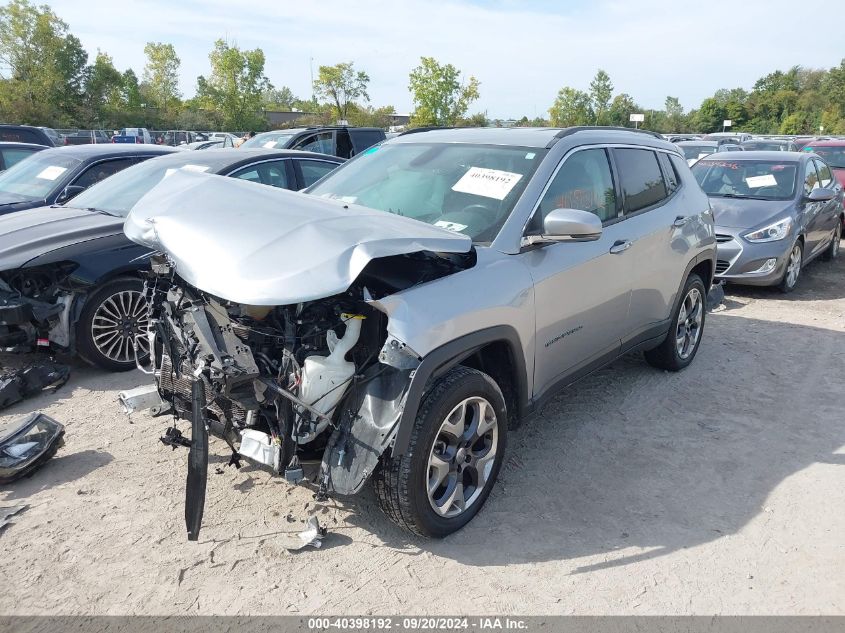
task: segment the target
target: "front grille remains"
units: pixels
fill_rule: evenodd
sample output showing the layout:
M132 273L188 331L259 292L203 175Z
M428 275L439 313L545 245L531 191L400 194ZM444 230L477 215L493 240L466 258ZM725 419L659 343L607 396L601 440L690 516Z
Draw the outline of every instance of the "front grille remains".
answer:
M724 260L717 260L716 263L715 272L717 275L725 273L729 269L731 265L730 261Z
M717 243L724 243L733 240L733 236L725 234L716 234L715 237Z
M192 368L187 361L182 363L181 376L176 377L169 354L162 354L161 373L159 381L159 386L163 396L167 400L172 400L176 410L187 416L191 411ZM205 389L206 411L208 415L224 423L228 418L237 426L243 426L246 421L246 411L230 399L215 395L207 379L203 375L202 379Z

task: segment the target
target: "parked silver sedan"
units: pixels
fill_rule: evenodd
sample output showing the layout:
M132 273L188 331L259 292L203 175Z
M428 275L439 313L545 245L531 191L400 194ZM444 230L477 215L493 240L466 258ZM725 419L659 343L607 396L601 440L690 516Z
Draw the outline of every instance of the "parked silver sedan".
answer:
M826 260L838 257L843 219L843 189L834 177L829 166L815 153L772 152L728 152L710 156L697 162L691 170L709 198L714 215L718 253L715 278L744 285L777 286L785 293L796 288L802 267L821 254Z

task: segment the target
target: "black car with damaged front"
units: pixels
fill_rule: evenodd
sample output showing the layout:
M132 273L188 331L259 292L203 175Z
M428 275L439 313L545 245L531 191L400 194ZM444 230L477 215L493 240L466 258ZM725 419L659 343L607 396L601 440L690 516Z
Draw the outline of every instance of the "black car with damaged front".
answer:
M122 231L125 218L134 204L167 176L178 170L202 171L294 190L307 186L342 163L342 159L301 152L261 150L223 150L201 153L164 150L168 155L131 167L80 194L71 203L27 210L0 217L0 348L9 351L31 351L35 346L79 354L84 360L111 371L129 370L148 355L143 338L136 358L135 335L147 328L146 306L143 301L141 271L148 268L151 250L129 240Z

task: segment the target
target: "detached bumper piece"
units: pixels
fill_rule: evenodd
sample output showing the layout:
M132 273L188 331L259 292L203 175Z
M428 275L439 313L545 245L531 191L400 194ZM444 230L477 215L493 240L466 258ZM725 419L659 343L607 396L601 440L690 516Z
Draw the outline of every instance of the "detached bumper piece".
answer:
M65 430L63 425L38 411L26 417L11 433L0 439L0 483L8 483L30 474L41 466L54 455L61 445Z
M205 413L206 402L203 382L199 379L194 379L192 387L192 432L188 463L188 471L186 485L185 518L189 542L198 540L203 515L206 492L208 461L208 432L205 421Z

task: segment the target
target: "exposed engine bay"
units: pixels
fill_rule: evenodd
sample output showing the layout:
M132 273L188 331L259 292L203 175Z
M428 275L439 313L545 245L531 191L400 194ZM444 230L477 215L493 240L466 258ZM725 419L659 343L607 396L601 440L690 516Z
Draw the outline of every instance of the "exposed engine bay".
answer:
M190 541L198 537L203 510L208 460L208 432L224 439L232 451L230 463L238 467L243 457L296 484L304 478L303 462L318 463L317 498L324 498L331 492L343 495L359 492L393 441L413 372L421 360L414 351L387 333L387 316L372 306L370 301L464 269L475 264L475 251L461 254L414 253L371 260L345 293L288 306L243 305L205 293L181 279L173 262L163 255L154 255L145 293L150 311L149 347L152 351L152 370L154 374L159 395L170 406L175 419L162 438L165 445L190 447L186 500L186 522ZM191 422L190 441L177 429L177 419Z
M10 352L28 352L37 347L44 348L68 349L72 347L70 323L73 317L71 313L75 296L79 293L66 281L75 266L71 263L59 264L35 268L21 268L0 273L0 350Z

